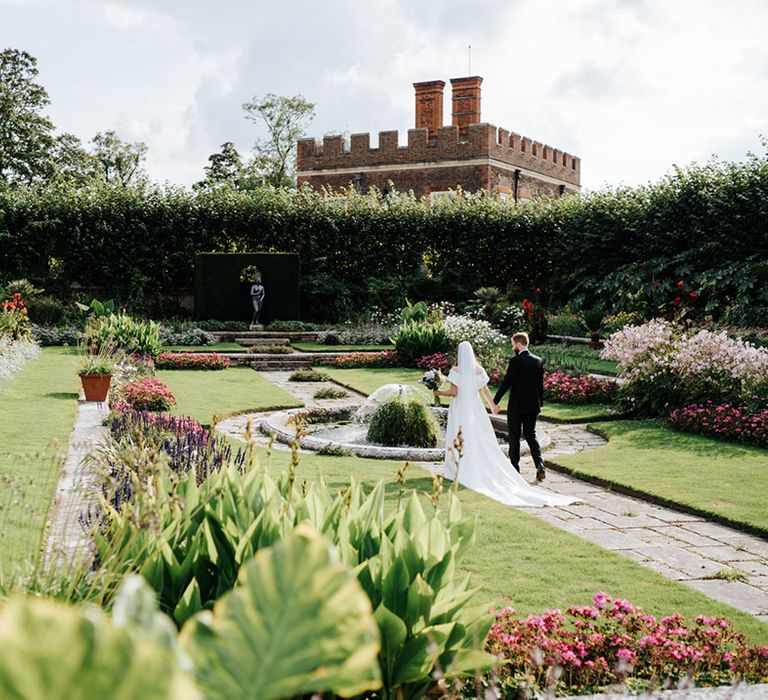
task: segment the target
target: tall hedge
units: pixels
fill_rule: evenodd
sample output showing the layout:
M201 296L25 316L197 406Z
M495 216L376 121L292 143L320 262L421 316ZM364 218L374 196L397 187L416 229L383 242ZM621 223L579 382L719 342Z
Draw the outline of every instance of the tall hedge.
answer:
M573 300L580 304L636 309L648 314L669 301L678 280L701 293L701 302L712 313L760 317L768 303L768 159L752 156L740 164L717 163L676 170L654 185L603 191L548 203L508 206L484 195L465 195L431 205L408 195L353 194L346 198L329 198L308 189L297 192L275 190L191 192L180 188L130 189L106 186L78 190L10 188L0 191L0 279L25 276L52 289L67 289L72 283L108 289L114 297L137 307L150 307L168 288L193 287L194 254L201 252L242 252L258 250L298 252L301 262L302 311L310 318L334 318L360 309L364 304L399 305L407 294L412 298L465 300L478 286L516 287L522 295L540 286L549 304Z

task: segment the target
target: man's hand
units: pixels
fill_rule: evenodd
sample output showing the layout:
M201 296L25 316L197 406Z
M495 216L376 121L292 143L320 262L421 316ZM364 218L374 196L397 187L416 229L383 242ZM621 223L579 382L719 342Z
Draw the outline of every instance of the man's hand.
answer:
M491 411L494 416L499 415L500 411L500 406L494 402L492 402L491 405Z

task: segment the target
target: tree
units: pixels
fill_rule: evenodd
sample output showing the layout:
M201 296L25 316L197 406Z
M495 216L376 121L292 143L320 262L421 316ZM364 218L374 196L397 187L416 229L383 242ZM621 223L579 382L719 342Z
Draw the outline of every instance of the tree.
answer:
M288 97L268 93L262 98L254 97L251 102L243 104L247 119L257 123L262 122L267 126L268 138L256 140L253 148L254 154L253 166L266 182L277 187L292 186L295 168L295 151L297 140L303 136L306 128L315 115L315 105L300 95Z
M93 155L97 161L103 177L107 182L117 183L125 186L136 183L144 177L144 173L141 167L146 156L147 148L146 144L142 142L131 143L123 141L114 130L98 133L91 141L93 145Z
M227 183L235 186L239 186L244 176L246 169L236 148L232 142L225 142L221 147L221 151L208 157L209 165L204 168L205 178L193 186L197 189L212 187Z
M50 156L52 175L51 180L70 183L80 186L92 181L100 177L100 166L97 158L84 148L79 138L70 133L63 133L54 138Z
M35 81L38 75L37 60L27 52L14 49L7 49L0 52L0 181L30 183L39 178L50 174L49 150L53 144L53 123L40 112L50 102L46 90Z

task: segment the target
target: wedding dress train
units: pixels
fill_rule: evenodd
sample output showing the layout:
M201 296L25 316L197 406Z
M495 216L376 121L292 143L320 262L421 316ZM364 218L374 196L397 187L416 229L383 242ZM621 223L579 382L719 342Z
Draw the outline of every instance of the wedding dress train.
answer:
M464 341L458 345L458 365L449 372L448 380L457 387L458 394L453 398L449 411L446 435L445 478L456 480L457 472L459 482L468 488L508 505L536 507L547 506L562 506L577 502L577 498L556 494L537 486L530 485L509 462L498 443L489 417L482 403L479 392L489 381L487 373L477 365L473 349L469 342ZM455 445L460 430L462 443L460 459Z

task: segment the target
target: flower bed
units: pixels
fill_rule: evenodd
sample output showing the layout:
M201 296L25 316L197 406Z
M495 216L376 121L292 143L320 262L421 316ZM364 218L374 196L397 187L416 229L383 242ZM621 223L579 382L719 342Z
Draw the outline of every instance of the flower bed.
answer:
M153 411L168 411L176 402L175 397L165 383L152 377L143 378L125 383L119 391L119 400L136 410Z
M400 365L397 354L394 350L388 350L376 352L352 352L339 355L322 363L330 366L344 369L353 368L379 368L396 367Z
M444 374L447 375L452 366L452 362L447 353L434 353L434 354L423 356L416 361L416 367L425 370L437 369Z
M6 381L10 379L12 375L19 371L27 361L36 357L40 354L40 349L37 344L26 339L21 339L15 340L8 336L4 336L0 335L0 381Z
M725 439L730 441L754 445L768 448L768 409L753 411L744 406L706 402L707 403L690 405L673 411L669 416L669 423L677 430Z
M593 606L571 606L564 615L560 610L547 610L540 614L518 619L513 608L498 611L487 641L487 650L507 661L497 669L503 697L516 698L521 690L530 685L541 692L549 690L558 695L599 693L608 686L622 683L635 691L660 687L667 681L673 684L688 677L697 685L712 686L729 684L738 679L751 683L768 681L768 647L750 647L727 619L699 616L689 625L679 613L658 619L625 600L613 599L604 593L596 593Z
M229 358L215 353L161 353L155 360L155 368L160 369L208 370L222 370L228 368L231 363Z
M615 399L617 392L617 385L613 382L594 378L587 375L573 375L560 370L553 372L546 372L544 376L544 395L546 399L557 402L575 404L602 403L610 403Z
M617 361L621 366L621 374L627 381L619 394L625 409L640 415L665 416L674 409L711 400L719 403L764 405L768 399L768 349L757 347L748 342L731 338L724 332L714 333L708 330L690 331L679 325L658 319L637 327L626 327L609 338L602 353L603 358Z

